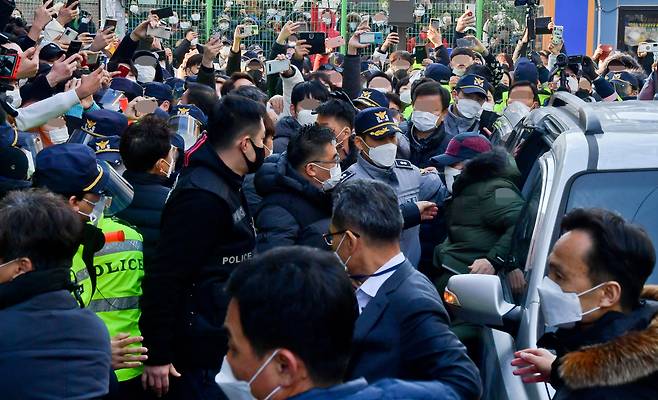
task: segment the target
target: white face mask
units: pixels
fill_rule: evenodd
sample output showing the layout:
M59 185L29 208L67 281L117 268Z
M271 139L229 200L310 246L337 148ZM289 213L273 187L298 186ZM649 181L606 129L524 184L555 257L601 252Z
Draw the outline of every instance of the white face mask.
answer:
M576 322L581 321L583 316L587 315L600 309L600 306L583 313L579 297L591 292L605 285L607 282L602 283L590 289L580 293L564 292L558 284L546 276L538 288L538 292L540 299L540 306L544 319L545 324L548 326L562 328L570 328L574 326Z
M383 168L389 168L395 164L396 157L397 151L397 145L393 143L389 143L385 144L375 147L369 147L363 140L363 142L368 148L368 155L372 162L376 165Z
M225 355L224 357L220 372L215 376L215 381L220 388L222 390L229 400L255 400L255 398L252 394L250 386L259 375L278 353L276 349L272 354L259 368L248 382L237 380ZM278 386L263 400L268 400L282 388Z
M411 96L410 90L405 90L400 92L400 99L403 103L407 104L411 104L412 101Z
M430 131L436 128L439 118L440 117L428 112L424 111L414 110L411 119L413 124L415 128L422 132Z
M324 170L328 170L330 174L330 178L324 181L321 181L313 176L314 179L322 184L322 191L329 191L336 187L336 185L340 182L342 174L342 170L340 164L337 164L333 167L329 169L314 163L312 164Z
M444 169L444 175L446 186L446 187L451 194L452 192L454 183L456 179L461 173L462 171L458 169L449 166L445 166Z
M129 9L132 14L138 14L139 12L139 6L136 4L132 4L134 5L130 5Z
M101 196L98 202L92 202L86 199L81 200L93 206L92 213L87 214L79 210L77 212L82 215L87 217L89 220L88 222L95 226L97 225L98 221L102 216L106 206L108 198L105 196Z
M459 77L463 76L465 73L465 69L457 68L453 68L452 70L453 74Z
M50 139L53 144L60 144L65 142L68 140L69 136L68 130L66 126L54 129L48 131L48 135Z
M218 24L219 31L225 31L229 30L230 26L230 24L228 23L222 23Z
M179 21L178 17L175 15L170 17L169 16L168 20L171 25L176 25Z
M312 114L312 110L308 110L302 109L297 112L297 115L296 120L303 126L307 125L311 125L315 123L317 119L317 114Z
M482 105L478 102L474 100L470 99L459 99L457 105L457 109L461 115L467 119L472 119L477 117L481 114L482 110Z
M191 14L191 19L194 21L198 21L202 18L201 17L199 13L195 13Z
M416 8L414 11L414 15L418 17L421 17L425 15L425 9L421 7L422 8Z
M331 23L331 17L324 17L323 16L322 21L325 25L330 25Z
M138 81L142 83L146 83L153 82L155 77L156 72L155 67L150 66L146 66L135 64L135 67L137 71L137 75Z
M493 112L494 110L494 104L486 102L482 105L482 110L485 111Z
M184 29L189 29L191 27L191 23L187 21L182 21L184 22L180 22L180 24L179 24L181 29L186 30Z
M5 92L7 100L11 99L11 102L9 103L12 107L17 109L21 106L22 102L21 94L20 93L20 89L16 88L15 90Z
M339 255L338 252L343 242L347 236L347 232L343 233L342 237L334 253L336 257L343 266L346 272L348 269L347 265L350 260L352 256L348 256L347 260L344 263L343 261Z
M357 27L357 23L355 22L350 22L349 25L349 27L351 31L355 31Z
M194 38L196 39L192 39L190 42L191 46L196 46L198 43L198 38Z
M569 90L572 94L577 92L579 86L578 81L575 77L570 76L568 77L567 78L567 83Z

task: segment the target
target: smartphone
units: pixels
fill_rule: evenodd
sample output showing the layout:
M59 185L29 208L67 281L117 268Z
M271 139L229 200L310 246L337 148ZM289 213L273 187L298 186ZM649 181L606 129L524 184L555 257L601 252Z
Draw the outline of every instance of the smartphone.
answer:
M554 45L558 45L563 42L563 38L564 26L561 26L555 25L552 32L552 38L551 40Z
M174 16L173 11L171 7L166 7L158 9L152 10L151 9L151 14L155 14L156 15L161 19L168 18Z
M414 53L415 59L417 63L421 63L424 60L428 58L427 51L426 47L423 45L417 45L419 46L415 46Z
M124 65L120 65L116 68L119 72L118 76L125 78L127 75L131 73L131 69L128 67Z
M476 14L476 4L470 3L466 3L468 4L464 4L464 9L465 13L471 13L468 15L472 15L475 16Z
M20 63L20 57L16 54L5 54L0 56L0 79L5 79L12 80L14 79Z
M81 49L82 45L82 41L73 40L75 41L71 41L65 55L66 59L73 55L77 54Z
M305 40L307 44L311 44L310 54L323 54L326 52L325 43L326 36L324 32L299 32L297 36L299 40Z
M254 36L259 34L259 32L258 25L246 25L242 27L241 26L240 31L241 35L250 36Z
M637 50L638 54L640 52L653 53L658 52L658 43L640 43Z
M266 75L270 75L286 71L290 69L290 60L287 59L283 60L274 60L266 61L265 70L266 68Z
M154 99L145 99L138 101L135 105L135 109L140 115L150 114L154 112L158 106L157 101Z
M431 18L430 21L430 26L437 30L439 30L444 27L444 24L442 19L438 18Z
M390 25L389 28L389 33L398 33L398 26L396 25Z
M540 34L551 34L551 31L548 27L552 19L551 17L537 17L535 20L535 33L539 35Z
M104 26L103 31L107 30L108 28L113 27L116 31L117 21L116 19L106 18Z
M582 64L584 56L582 55L576 55L572 56L568 56L568 64Z
M68 8L77 0L67 0L66 4L66 8ZM79 5L75 5L77 6L73 9L77 9Z
M153 28L149 25L147 29L147 36L160 38L163 39L170 39L171 37L172 31L170 27L160 26L155 27L157 28Z
M160 50L155 52L157 54L159 62L160 61L165 61L166 57L165 51L164 50Z
M473 38L458 38L460 39L456 39L456 47L461 48L473 48L475 47L475 43Z
M359 43L364 44L379 44L383 43L383 34L380 32L365 32L360 35L359 39Z
M86 61L87 65L93 65L97 64L99 57L100 52L88 52L86 56Z
M69 27L67 27L63 35L63 37L67 37L69 40L69 42L74 40L77 38L78 34L76 31Z
M338 36L336 37L327 39L326 42L326 48L330 48L332 49L337 48L344 45L345 41L343 37L342 36Z

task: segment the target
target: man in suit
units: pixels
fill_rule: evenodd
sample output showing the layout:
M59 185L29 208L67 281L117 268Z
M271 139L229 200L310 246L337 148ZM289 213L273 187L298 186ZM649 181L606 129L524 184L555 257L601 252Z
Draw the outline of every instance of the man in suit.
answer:
M347 373L347 379L363 377L370 381L386 378L410 380L440 381L450 386L464 399L477 399L482 391L478 369L468 357L464 346L449 329L450 320L439 295L430 281L413 267L400 251L400 238L403 222L395 193L391 187L379 181L356 179L344 183L336 190L330 231L325 235L325 239L345 266L357 289L356 296L360 314L356 321L352 354Z

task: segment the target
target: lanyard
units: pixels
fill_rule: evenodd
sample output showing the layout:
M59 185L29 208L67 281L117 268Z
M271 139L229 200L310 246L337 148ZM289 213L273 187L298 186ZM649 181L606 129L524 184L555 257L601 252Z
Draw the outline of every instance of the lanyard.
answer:
M349 277L354 280L362 283L369 278L374 277L385 275L398 269L402 264L398 264L398 265L393 266L382 271L369 275L350 275Z

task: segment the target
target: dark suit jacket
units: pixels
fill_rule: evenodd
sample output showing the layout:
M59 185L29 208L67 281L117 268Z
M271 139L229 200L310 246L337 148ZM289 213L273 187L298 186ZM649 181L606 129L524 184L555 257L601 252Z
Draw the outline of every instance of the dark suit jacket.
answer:
M433 380L442 382L452 387L463 399L474 399L479 397L481 390L479 371L467 355L466 349L449 328L450 323L448 315L435 288L429 280L406 261L387 279L356 321L353 349L346 381L364 376L369 383L385 378L396 378L405 380L428 381Z

